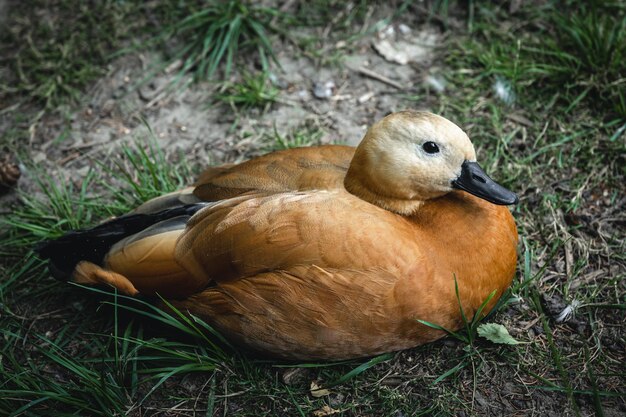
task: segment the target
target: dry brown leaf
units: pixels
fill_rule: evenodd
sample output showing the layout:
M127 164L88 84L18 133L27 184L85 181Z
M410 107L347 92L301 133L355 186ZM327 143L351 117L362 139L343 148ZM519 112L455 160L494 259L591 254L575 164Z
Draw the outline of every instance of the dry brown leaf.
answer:
M324 405L321 409L313 411L313 415L316 417L323 417L339 413L342 411L334 409L327 405Z
M312 381L310 387L311 395L316 398L326 396L330 394L330 392L328 389L324 389L319 386L316 381Z
M506 118L519 124L529 127L533 126L533 122L531 121L526 117L520 114L512 113L506 115Z
M304 368L288 368L283 372L282 377L283 382L288 385L293 385L299 381L305 378L307 374L307 370Z
M5 188L7 189L15 185L20 177L21 173L19 168L17 165L7 160L0 162L0 188Z

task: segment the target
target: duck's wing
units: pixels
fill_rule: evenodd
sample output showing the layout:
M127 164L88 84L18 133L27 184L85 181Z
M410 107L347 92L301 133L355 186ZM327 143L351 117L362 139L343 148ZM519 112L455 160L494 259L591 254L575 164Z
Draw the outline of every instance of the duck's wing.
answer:
M127 287L145 294L158 294L167 298L184 298L209 286L226 282L232 282L264 273L287 271L296 266L304 265L341 270L366 271L389 265L389 273L401 276L416 263L419 250L415 244L411 226L401 217L363 201L343 190L315 190L300 192L270 193L251 192L216 202L205 202L189 206L189 212L177 213L182 207L151 214L136 214L120 218L74 237L70 243L76 247L85 246L85 251L92 252L81 237L92 234L99 230L120 229L112 244L105 244L97 258L73 256L66 263L66 275L72 275L74 280L85 283L105 282L123 290ZM148 225L137 231L125 223L136 218ZM80 261L88 261L95 264L87 267ZM99 244L101 240L97 234L92 240ZM98 270L96 264L102 264L104 271ZM123 282L123 287L114 283ZM113 278L108 272L117 274Z
M400 274L418 262L419 248L416 244L415 230L406 219L363 201L342 190L320 191L320 190L268 194L244 195L207 206L192 217L177 242L175 256L178 263L195 277L208 277L219 282L234 280L264 272L288 269L296 265L315 265L329 268L362 270L388 265Z
M343 187L343 181L355 149L347 146L331 145L322 146L290 149L271 153L240 164L209 168L201 174L193 192L195 196L204 201L217 201L237 196L252 191L281 192L288 191L299 191L317 189L335 189Z
M438 336L417 325L415 318L431 318L429 311L435 309L440 293L422 290L434 273L418 244L420 236L406 219L360 200L344 191L324 191L294 192L269 195L245 196L221 202L196 213L177 242L176 257L179 264L195 278L210 277L213 284L186 299L175 301L176 307L205 319L225 335L257 350L290 359L307 358L339 359L401 349L415 343L415 331L426 332L419 336L429 340Z
M133 213L150 214L173 208L204 201L213 202L256 192L274 192L299 191L316 189L325 190L342 188L344 178L354 153L354 148L340 145L326 145L313 147L289 149L272 153L238 164L230 164L206 168L201 174L197 182L192 186L151 199L135 209Z
M75 267L84 260L94 265L82 268L81 282L113 282L107 271L117 273L122 277L126 276L141 292L148 293L158 292L165 296L188 294L206 283L207 275L193 276L199 280L189 280L186 271L180 268L173 255L173 251L190 215L187 211L203 205L233 206L242 200L235 196L243 197L258 196L259 192L278 193L289 190L310 189L330 189L342 187L345 174L353 153L353 148L342 146L323 146L314 148L292 149L267 155L245 163L210 168L203 173L196 187L190 187L155 198L141 205L130 214L103 224L93 229L71 233L60 239L40 245L39 251L42 257L51 259L50 265L56 277L64 279L77 274ZM182 218L177 215L181 210L186 214ZM181 285L186 281L191 285Z

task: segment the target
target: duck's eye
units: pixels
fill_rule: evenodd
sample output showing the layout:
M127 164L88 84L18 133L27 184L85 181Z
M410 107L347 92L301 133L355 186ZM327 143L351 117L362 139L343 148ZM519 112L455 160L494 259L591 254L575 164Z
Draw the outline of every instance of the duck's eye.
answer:
M435 142L430 141L423 143L422 147L426 153L430 154L434 154L439 152L440 150L438 146Z

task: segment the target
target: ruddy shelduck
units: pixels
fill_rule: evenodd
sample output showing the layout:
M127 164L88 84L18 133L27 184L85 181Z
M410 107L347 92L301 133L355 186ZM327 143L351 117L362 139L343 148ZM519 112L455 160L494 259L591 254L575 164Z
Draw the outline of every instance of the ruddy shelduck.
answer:
M179 309L202 318L230 340L249 349L278 358L333 360L366 356L413 347L442 337L444 333L417 322L421 319L455 330L462 326L460 306L468 316L474 313L493 290L497 292L484 310L488 312L510 284L515 273L517 233L513 217L506 206L517 203L516 195L491 180L477 164L474 147L466 134L448 119L426 112L404 111L391 114L370 127L358 148L332 145L277 151L240 164L209 168L192 187L148 201L133 212L88 230L72 232L37 248L42 258L48 258L52 275L85 284L107 284L128 295L160 295ZM457 280L461 307L454 293Z

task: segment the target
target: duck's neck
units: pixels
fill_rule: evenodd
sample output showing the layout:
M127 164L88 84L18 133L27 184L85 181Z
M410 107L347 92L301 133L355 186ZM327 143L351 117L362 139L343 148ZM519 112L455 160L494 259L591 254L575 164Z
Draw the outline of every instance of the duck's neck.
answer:
M425 202L422 200L416 199L397 193L390 187L385 187L377 182L364 167L362 162L357 151L357 153L352 161L344 180L344 186L347 191L363 200L387 210L406 216L414 215Z

